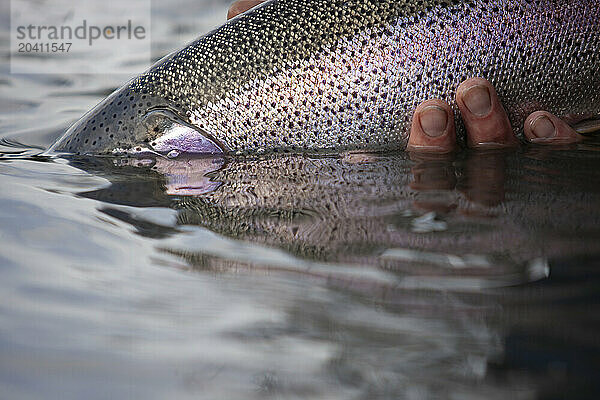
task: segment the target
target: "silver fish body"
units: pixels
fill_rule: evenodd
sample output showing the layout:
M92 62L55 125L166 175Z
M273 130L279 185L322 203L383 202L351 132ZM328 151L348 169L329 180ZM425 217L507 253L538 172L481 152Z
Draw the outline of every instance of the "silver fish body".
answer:
M456 109L453 95L458 84L468 77L482 76L494 84L517 132L530 112L542 109L560 115L600 115L600 0L469 0L272 0L238 17L165 58L112 94L71 127L52 147L53 151L96 154L136 150L191 152L233 152L344 150L352 149L385 150L403 149L406 144L413 111L420 102L430 98L444 98Z

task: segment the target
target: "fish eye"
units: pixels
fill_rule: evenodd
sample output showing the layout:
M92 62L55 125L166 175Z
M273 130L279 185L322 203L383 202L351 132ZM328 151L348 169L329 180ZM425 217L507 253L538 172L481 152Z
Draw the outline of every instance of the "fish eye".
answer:
M142 125L149 140L153 140L163 135L172 129L173 126L180 124L177 117L167 110L155 110L146 114L142 119Z

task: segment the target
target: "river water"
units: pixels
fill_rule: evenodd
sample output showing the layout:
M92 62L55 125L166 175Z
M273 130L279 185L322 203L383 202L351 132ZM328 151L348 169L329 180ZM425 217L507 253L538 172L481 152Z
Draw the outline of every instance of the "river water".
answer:
M600 144L592 142L560 149L529 146L506 152L464 152L448 157L412 156L405 154L135 160L106 158L46 158L38 155L75 120L128 77L112 75L10 75L7 55L3 52L0 91L0 399L204 398L209 399L295 398L518 399L597 398L600 388L597 380L600 350L599 300L600 276ZM183 1L153 6L153 53L156 58L220 23L228 7L224 2Z

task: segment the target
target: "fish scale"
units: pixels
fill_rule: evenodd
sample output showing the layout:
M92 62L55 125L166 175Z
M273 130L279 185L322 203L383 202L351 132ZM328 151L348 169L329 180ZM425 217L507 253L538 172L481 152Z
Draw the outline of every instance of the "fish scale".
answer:
M544 109L560 116L573 115L600 115L600 1L528 0L420 1L370 0L326 1L272 0L241 15L161 60L147 71L116 91L72 126L50 150L94 154L145 146L160 138L161 129L150 130L143 120L151 110L167 110L180 123L199 131L228 153L253 153L266 151L369 150L394 150L406 147L413 111L420 102L434 97L449 101L460 119L454 99L456 87L465 79L476 76L487 78L495 87L517 134L521 131L524 120L531 111Z

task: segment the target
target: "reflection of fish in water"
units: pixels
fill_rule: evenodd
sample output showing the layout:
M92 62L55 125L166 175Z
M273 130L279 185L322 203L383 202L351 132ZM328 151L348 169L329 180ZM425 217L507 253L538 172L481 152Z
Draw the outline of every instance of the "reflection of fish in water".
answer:
M74 125L51 149L56 151L97 154L123 151L129 153L154 151L175 156L181 153L257 152L262 150L373 149L400 149L405 146L412 112L418 103L437 96L453 103L453 93L458 83L470 76L482 76L494 83L516 129L520 129L527 114L536 109L545 109L561 116L572 114L590 117L600 114L600 2L596 0L517 0L513 1L487 0L464 1L360 0L273 0L237 18L167 57L111 95Z
M379 156L363 162L334 157L313 158L296 156L262 158L231 160L225 165L221 159L157 159L152 169L159 173L158 181L150 185L149 177L139 172L140 178L119 179L120 170L132 167L120 167L115 170L114 186L84 195L100 200L133 205L155 204L148 201L160 197L162 203L178 210L177 225L199 225L219 234L238 240L282 249L301 259L367 265L396 270L405 268L407 261L424 256L424 263L442 259L436 255L458 255L441 263L461 265L463 274L469 265L481 266L482 259L464 254L483 255L484 263L495 266L520 264L537 256L562 254L566 245L572 254L591 251L590 242L577 233L593 227L599 220L591 205L597 204L597 190L574 187L567 192L553 191L553 185L544 185L538 193L511 187L509 199L492 207L473 205L461 192L451 188L429 192L411 189L411 161L405 156ZM456 162L442 163L442 167L461 177L463 187L470 171L481 172L488 178L490 168L505 169L504 154L488 155L485 161L498 160L495 166L472 165L471 158L457 164L461 167L454 173ZM425 214L415 209L415 204L431 198L447 203L447 212ZM527 174L527 167L537 164L531 159L527 165L520 165L517 155L508 163L516 166L506 174ZM481 181L497 192L505 183ZM561 231L560 237L547 236L546 232ZM568 216L560 211L568 206L571 211ZM564 166L571 172L575 161ZM536 171L533 177L540 179L544 174ZM583 160L577 160L579 167L585 167ZM473 215L480 208L487 212ZM208 172L209 179L199 171ZM480 192L483 188L470 188Z

